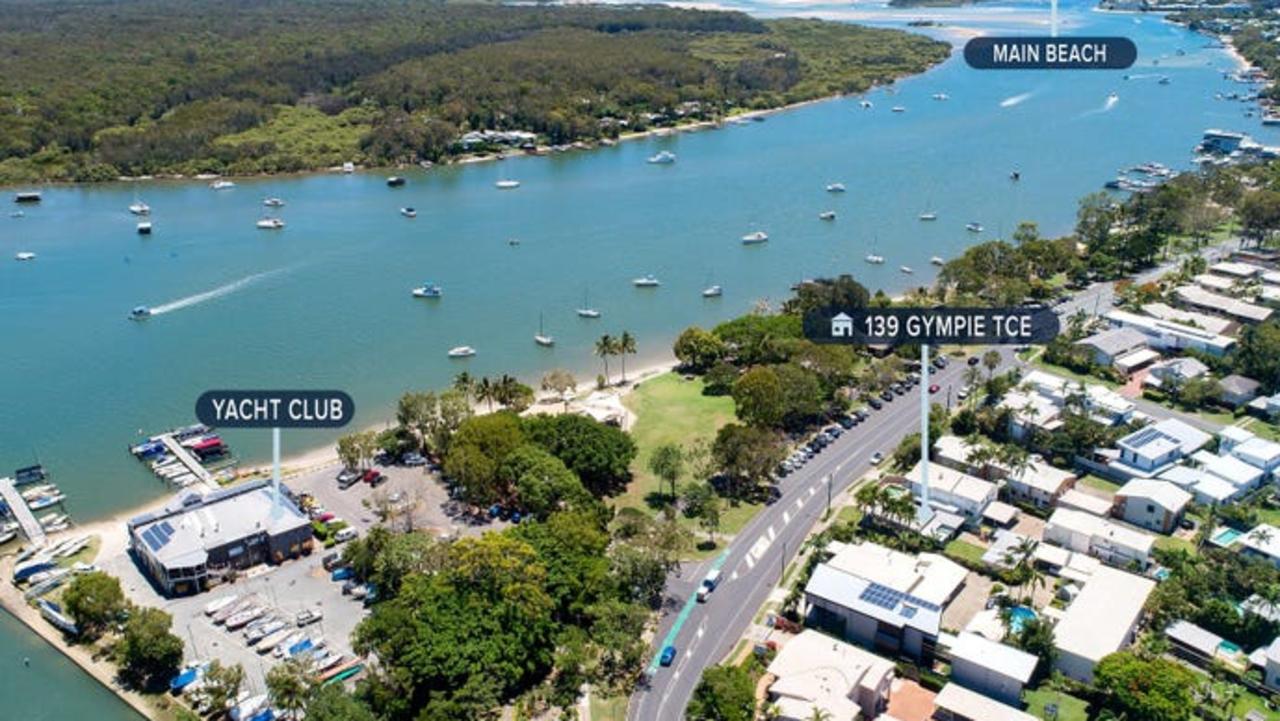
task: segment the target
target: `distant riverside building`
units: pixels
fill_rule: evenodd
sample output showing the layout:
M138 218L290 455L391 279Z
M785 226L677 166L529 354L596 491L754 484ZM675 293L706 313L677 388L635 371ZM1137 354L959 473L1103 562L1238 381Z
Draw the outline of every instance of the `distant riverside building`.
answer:
M224 572L245 569L264 563L276 563L311 552L312 532L308 519L285 497L278 498L268 481L254 481L201 496L192 492L182 494L162 510L133 518L126 524L130 546L140 565L166 595L183 595L204 590L212 579Z
M1224 355L1237 345L1235 339L1206 330L1175 322L1137 314L1121 310L1112 310L1104 316L1112 326L1133 328L1147 335L1149 346L1161 350L1178 350L1193 349L1217 356Z

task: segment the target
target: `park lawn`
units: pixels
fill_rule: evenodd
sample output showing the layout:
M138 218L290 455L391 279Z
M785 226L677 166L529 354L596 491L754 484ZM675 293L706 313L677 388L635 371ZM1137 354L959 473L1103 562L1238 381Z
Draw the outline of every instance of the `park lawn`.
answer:
M1088 706L1084 700L1061 692L1046 688L1024 692L1024 699L1027 703L1026 712L1041 719L1049 720L1050 718L1045 709L1046 704L1056 704L1057 710L1056 721L1088 721L1089 717L1087 712Z
M958 558L975 565L982 565L982 557L986 550L965 540L957 539L948 543L944 550L944 554Z
M1256 694L1242 687L1242 694L1236 701L1232 710L1235 717L1243 718L1251 711L1256 711L1269 721L1280 721L1280 712L1268 708L1263 698Z
M617 696L603 697L595 693L594 688L589 700L590 706L590 713L592 721L626 721L626 715L628 704L628 696Z
M836 521L841 523L856 524L862 519L862 512L855 506L849 505L841 508L838 512L836 517Z
M650 497L661 492L661 480L648 470L649 458L658 446L670 442L686 446L698 441L712 441L720 427L735 419L733 400L726 396L708 396L701 394L704 384L701 379L687 380L677 373L666 373L641 383L622 400L636 418L630 432L639 450L631 466L632 480L625 492L615 500L619 508L632 507L651 512L658 510L647 501ZM720 534L731 534L740 529L759 509L761 505L743 503L733 506L726 502L722 511ZM697 539L705 541L705 534L698 528L696 519L682 518L682 522L687 523Z
M1119 490L1120 484L1111 481L1091 474L1086 474L1080 478L1078 482L1093 488L1113 493Z
M1048 373L1069 379L1085 385L1100 385L1113 390L1121 388L1120 384L1096 376L1080 374L1062 366L1051 364L1038 357L1030 362L1032 366Z

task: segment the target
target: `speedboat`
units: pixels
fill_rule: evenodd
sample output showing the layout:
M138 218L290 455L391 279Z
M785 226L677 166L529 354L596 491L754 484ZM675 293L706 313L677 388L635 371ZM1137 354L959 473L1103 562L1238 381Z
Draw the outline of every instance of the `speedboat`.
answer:
M141 320L150 317L152 313L151 309L146 306L137 306L130 311L130 318L134 320Z
M235 188L235 183L231 181L220 179L210 184L210 188L214 190L223 190Z
M893 106L891 110L895 113L904 113L907 109L903 106Z
M860 107L866 109L871 109L873 106L872 102L864 99L860 101Z
M517 180L512 180L509 179L505 180L500 180L495 183L495 187L498 189L514 189L520 187L520 182Z
M1019 181L1021 177L1020 171L1016 170L1010 172L1010 177L1009 175L1011 181Z
M903 265L899 269L901 273L907 274L911 274L915 272L911 267Z
M823 220L836 220L836 215L835 211L828 210L820 213L818 217Z
M647 162L651 164L670 164L676 162L676 155L670 151L664 150L654 155L649 157Z
M8 543L16 538L17 534L17 530L11 529L0 533L0 545Z
M281 198L275 197L268 197L263 200L263 205L267 207L282 207L286 204Z
M33 252L27 251L23 251L15 254L15 259L18 261L30 261L35 259L37 255Z
M57 504L65 500L66 496L62 493L58 493L51 495L41 496L28 501L28 507L33 511L39 511Z
M443 294L442 288L436 284L430 283L423 284L425 285L412 289L412 296L420 298L441 298Z
M386 181L387 187L403 187L406 183L406 179L402 177L398 176L390 176Z
M660 281L650 274L633 279L633 286L638 287L644 287L648 288L660 286Z
M283 229L285 227L285 223L282 219L276 218L264 218L257 221L256 226L258 229L273 230Z
M970 232L976 233L980 233L983 231L983 227L980 223L974 222L970 222L964 227Z
M1170 84L1171 80L1168 76L1163 76L1157 83L1161 85L1166 85Z
M145 235L150 235L152 231L152 223L148 220L146 221L140 221L136 227L138 234Z
M342 163L342 172L347 174L354 173L355 169L354 163L350 161Z
M470 346L460 346L452 348L448 352L448 356L451 358L464 358L476 355L476 350Z
M923 212L919 214L918 218L922 221L933 221L937 220L937 213L929 211L931 212Z
M943 266L945 263L944 259L938 256L933 256L930 260L930 264L937 266Z
M409 218L414 218L417 216L417 212L415 208L411 207L404 207L399 210L402 216Z
M846 188L844 184L840 182L834 182L836 183L831 183L826 186L826 191L832 193L836 193L845 192Z
M713 285L706 288L702 291L702 298L711 298L720 297L722 294L722 287L719 285Z
M150 207L144 202L136 200L128 206L130 213L137 215L148 215L150 212Z
M872 254L870 254L865 257L865 261L872 264L883 264L885 260L883 256Z
M941 92L932 95L932 99L939 101L945 101L950 99L948 94Z
M507 242L508 246L514 247L518 246L522 243L518 238L510 238Z
M742 244L757 244L766 242L768 239L768 235L763 231L755 231L741 237Z

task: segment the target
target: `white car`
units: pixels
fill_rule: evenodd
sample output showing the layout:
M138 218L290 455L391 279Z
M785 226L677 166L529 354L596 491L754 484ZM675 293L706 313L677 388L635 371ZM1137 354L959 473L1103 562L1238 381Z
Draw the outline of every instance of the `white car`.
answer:
M884 459L883 453L879 452L875 452L870 459L870 463L873 465L879 465Z

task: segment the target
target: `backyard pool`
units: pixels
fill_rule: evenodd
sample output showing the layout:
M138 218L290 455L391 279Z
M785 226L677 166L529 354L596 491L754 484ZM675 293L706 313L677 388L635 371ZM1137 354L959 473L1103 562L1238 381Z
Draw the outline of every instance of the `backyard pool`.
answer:
M1237 541L1245 533L1237 529L1224 526L1219 526L1214 532L1210 539L1210 542L1221 547L1228 547Z
M1032 608L1020 605L1012 608L1009 612L1009 630L1011 634L1018 634L1026 622L1037 618L1037 614Z

